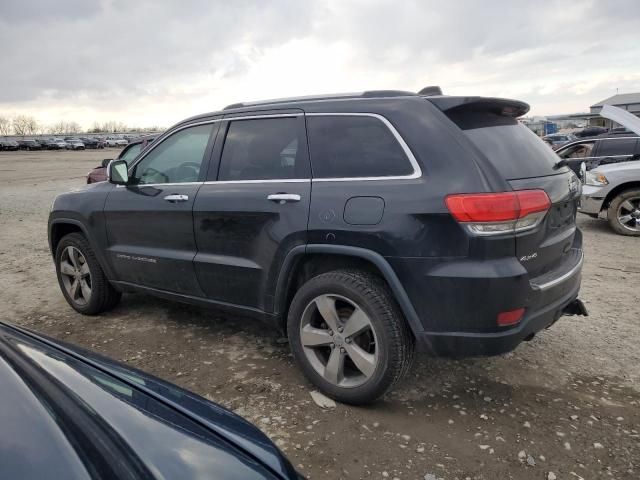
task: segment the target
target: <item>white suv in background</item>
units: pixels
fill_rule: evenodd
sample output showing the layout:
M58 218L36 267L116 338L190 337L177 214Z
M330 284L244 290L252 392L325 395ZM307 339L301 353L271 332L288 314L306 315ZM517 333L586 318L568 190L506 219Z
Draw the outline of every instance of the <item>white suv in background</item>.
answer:
M128 141L123 138L113 136L109 136L105 139L105 143L107 147L113 147L124 146L128 145Z

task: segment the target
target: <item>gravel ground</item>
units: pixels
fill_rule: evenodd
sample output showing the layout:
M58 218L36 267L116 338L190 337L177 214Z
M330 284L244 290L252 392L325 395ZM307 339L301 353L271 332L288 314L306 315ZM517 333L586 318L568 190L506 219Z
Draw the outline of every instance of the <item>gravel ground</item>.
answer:
M591 317L566 317L512 353L493 358L454 360L419 357L406 380L378 403L361 409L342 405L321 410L309 396L312 389L292 363L288 347L254 321L138 295L126 295L116 310L100 317L84 317L74 312L65 302L58 288L46 238L46 223L49 207L56 194L83 185L85 173L103 158L117 155L115 150L73 152L0 152L0 301L3 319L93 349L187 388L224 405L256 423L277 443L308 478L491 479L592 479L596 478L637 479L640 475L640 321L638 314L638 283L640 279L640 239L617 236L610 231L606 223L580 216L579 225L584 231L586 258L581 295L591 313Z

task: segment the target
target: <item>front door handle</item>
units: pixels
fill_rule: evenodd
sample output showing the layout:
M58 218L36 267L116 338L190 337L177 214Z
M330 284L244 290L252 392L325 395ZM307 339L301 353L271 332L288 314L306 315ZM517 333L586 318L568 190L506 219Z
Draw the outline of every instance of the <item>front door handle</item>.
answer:
M177 202L183 202L188 201L189 198L188 195L178 194L171 194L164 197L164 200L174 203Z
M282 204L289 202L297 202L301 200L301 196L297 194L279 193L277 194L271 194L267 196L268 200L276 202Z

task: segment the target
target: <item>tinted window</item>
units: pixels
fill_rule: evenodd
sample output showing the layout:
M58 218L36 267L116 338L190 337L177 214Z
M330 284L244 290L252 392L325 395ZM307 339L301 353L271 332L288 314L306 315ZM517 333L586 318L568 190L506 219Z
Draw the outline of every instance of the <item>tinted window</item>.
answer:
M559 160L558 156L539 138L528 127L516 122L511 125L502 125L471 129L463 131L467 137L486 157L492 163L505 179L516 179L550 175L558 172L552 168Z
M600 143L597 155L602 156L629 155L633 155L637 139L635 138L619 138L621 139L605 140L601 140Z
M142 144L133 144L124 149L122 153L120 154L119 159L127 161L129 164L131 160L135 158L140 151L142 146Z
M158 145L136 165L134 175L134 182L140 184L169 183L192 182L198 181L206 147L215 124L207 124L184 129L173 134L167 138Z
M582 142L568 147L557 154L562 158L584 158L591 157L592 151L594 146L594 142Z
M219 180L231 181L236 180L258 180L308 178L308 169L306 157L304 153L304 144L300 139L300 126L299 119L295 117L232 121L229 125L222 153L219 175Z
M413 168L402 148L388 127L379 119L366 116L311 116L306 119L314 178L376 177L409 175L413 173Z

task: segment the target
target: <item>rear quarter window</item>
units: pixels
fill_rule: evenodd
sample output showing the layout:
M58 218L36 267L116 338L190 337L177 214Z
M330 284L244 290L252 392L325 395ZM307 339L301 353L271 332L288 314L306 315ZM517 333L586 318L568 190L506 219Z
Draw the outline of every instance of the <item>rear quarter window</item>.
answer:
M307 116L307 128L313 174L313 178L347 178L401 176L411 175L414 171L412 166L401 145L387 126L378 118L367 116L355 116L322 115L322 116Z

